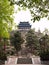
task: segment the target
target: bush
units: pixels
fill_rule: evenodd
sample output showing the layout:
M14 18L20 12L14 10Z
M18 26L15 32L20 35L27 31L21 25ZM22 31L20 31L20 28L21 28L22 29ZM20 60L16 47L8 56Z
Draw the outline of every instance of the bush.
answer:
M49 59L49 51L44 51L40 53L40 56L41 60L46 61L48 61Z
M7 60L7 57L5 52L4 51L0 51L0 60L4 61Z

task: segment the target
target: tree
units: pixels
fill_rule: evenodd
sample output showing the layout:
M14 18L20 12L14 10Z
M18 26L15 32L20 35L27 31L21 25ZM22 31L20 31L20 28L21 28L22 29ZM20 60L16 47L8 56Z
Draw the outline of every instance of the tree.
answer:
M16 31L16 33L15 31L13 35L11 35L10 41L11 39L11 43L15 48L17 52L21 50L21 45L23 42L24 41L22 37L21 38L21 33L18 31Z
M30 52L34 54L34 51L38 49L39 47L38 46L39 44L37 36L35 35L35 31L33 30L29 30L26 36L26 46L29 48Z
M41 51L45 50L43 51L45 51L49 50L49 37L46 33L41 39L40 37L40 43Z
M7 0L0 0L0 42L2 38L7 38L8 37L9 39L9 30L11 29L12 25L13 19L12 15L14 11L14 6L10 6L10 2Z
M20 8L23 9L28 8L30 11L32 16L32 20L35 20L33 21L38 20L39 22L40 18L47 17L49 20L49 0L9 0L11 3L11 5L15 4L21 7L19 8L20 11Z
M46 33L40 40L40 50L41 48L40 54L41 60L47 60L45 61L49 60L49 37Z
M48 34L49 36L49 31L46 27L45 30L43 32L44 34Z
M4 39L9 38L9 31L11 30L13 19L12 15L14 11L14 6L10 6L10 2L7 0L0 0L0 60L4 60L8 57L6 57L6 53L4 52L2 47L4 46L5 48L5 42L6 40ZM4 40L4 42L1 41Z

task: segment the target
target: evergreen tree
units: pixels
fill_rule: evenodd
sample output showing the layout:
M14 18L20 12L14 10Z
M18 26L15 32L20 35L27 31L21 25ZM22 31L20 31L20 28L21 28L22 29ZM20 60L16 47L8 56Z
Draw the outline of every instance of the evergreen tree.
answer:
M30 52L34 54L34 51L37 50L39 45L38 38L35 34L35 31L33 30L29 30L26 36L26 46L29 48Z
M11 43L15 48L17 52L21 50L21 45L23 42L24 41L22 37L21 38L21 33L18 31L17 31L13 34L14 35L10 37L12 38L9 39L11 39Z

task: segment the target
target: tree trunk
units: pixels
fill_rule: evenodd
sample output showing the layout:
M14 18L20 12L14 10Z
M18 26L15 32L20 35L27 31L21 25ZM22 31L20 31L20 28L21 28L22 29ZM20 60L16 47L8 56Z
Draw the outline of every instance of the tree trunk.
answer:
M2 39L0 36L0 43Z

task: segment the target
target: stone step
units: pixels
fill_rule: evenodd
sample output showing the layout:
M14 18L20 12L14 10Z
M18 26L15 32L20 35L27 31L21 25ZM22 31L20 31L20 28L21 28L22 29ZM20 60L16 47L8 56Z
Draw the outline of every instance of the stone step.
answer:
M47 65L45 64L5 64L8 65Z
M18 58L17 63L18 64L33 64L32 61L32 59L30 58Z

